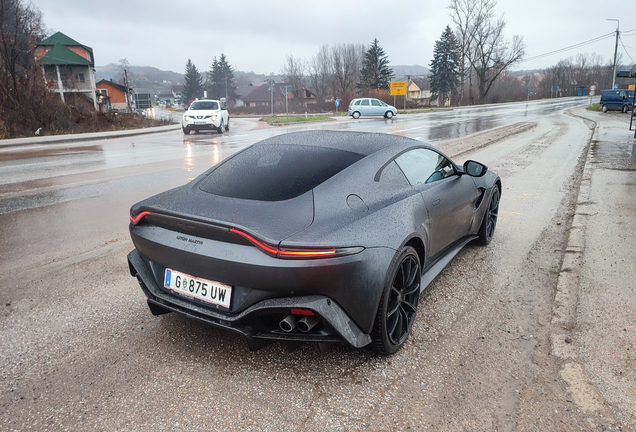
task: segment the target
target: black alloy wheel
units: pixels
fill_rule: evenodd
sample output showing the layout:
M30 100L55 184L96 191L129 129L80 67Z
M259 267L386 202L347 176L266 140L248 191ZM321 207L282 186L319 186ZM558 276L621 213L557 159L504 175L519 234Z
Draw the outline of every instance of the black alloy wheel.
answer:
M497 221L500 198L500 193L498 185L494 185L490 201L478 233L479 237L475 242L481 245L488 245L491 241L494 235Z
M401 252L391 265L385 288L379 306L372 336L374 349L378 354L387 355L397 352L404 344L410 332L415 319L419 300L421 281L421 268L419 258L414 248L407 246Z

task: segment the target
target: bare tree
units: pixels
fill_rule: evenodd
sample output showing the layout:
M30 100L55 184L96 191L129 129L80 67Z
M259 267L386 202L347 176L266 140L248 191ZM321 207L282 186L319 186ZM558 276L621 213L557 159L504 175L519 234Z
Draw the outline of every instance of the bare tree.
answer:
M332 58L333 74L334 78L333 83L333 96L343 98L343 102L348 102L353 97L359 77L366 49L363 44L350 44L338 44L332 47Z
M459 93L461 100L455 102L459 104L465 104L466 91L465 86L466 79L469 83L468 89L470 105L474 103L472 92L472 69L471 67L473 51L471 49L477 31L485 20L492 18L495 4L494 0L451 0L449 7L451 19L456 26L455 34L459 42L459 49L460 59L459 66L460 89Z
M294 57L290 54L286 56L286 62L282 69L281 74L283 77L284 81L292 86L292 91L298 100L302 100L299 93L305 89L305 75L306 65L303 60Z
M67 107L55 93L49 92L44 77L43 71L36 61L36 44L44 38L45 29L40 11L29 4L24 4L23 0L0 0L0 139L32 134L40 127L47 129L68 126L70 118L64 118L68 112Z
M316 55L311 58L307 65L307 70L308 74L307 79L309 89L315 94L318 101L323 103L328 96L332 87L333 77L332 64L328 45L322 45Z
M514 36L512 42L505 41L503 33L506 23L503 17L495 20L494 15L495 0L452 0L449 8L451 12L451 18L456 25L460 41L460 55L462 59L464 82L466 73L468 72L470 99L472 104L472 73L474 72L477 81L478 95L478 102L483 103L493 84L502 73L521 60L525 50L525 45L521 36ZM466 71L468 64L470 70Z
M478 102L483 104L489 91L493 84L502 73L521 60L525 52L525 45L521 36L515 35L511 43L505 40L503 33L506 24L505 19L501 18L496 21L489 19L484 21L475 33L472 49L472 55L470 61L472 67L475 72L478 83Z

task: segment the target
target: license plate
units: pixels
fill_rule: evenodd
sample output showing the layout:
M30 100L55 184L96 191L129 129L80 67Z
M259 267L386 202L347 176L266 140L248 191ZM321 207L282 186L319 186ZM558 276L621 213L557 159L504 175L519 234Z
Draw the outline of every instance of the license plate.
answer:
M231 299L232 287L221 283L191 276L171 269L165 269L164 287L173 291L211 303L229 308Z
M197 125L202 125L206 123L202 121L201 121L195 121L194 124Z

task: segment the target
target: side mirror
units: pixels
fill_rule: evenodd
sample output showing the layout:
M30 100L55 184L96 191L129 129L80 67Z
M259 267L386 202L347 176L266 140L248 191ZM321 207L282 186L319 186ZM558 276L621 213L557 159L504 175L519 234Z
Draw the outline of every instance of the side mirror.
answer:
M471 160L469 160L464 163L463 167L465 173L473 177L479 177L484 176L488 169L487 166L478 162Z

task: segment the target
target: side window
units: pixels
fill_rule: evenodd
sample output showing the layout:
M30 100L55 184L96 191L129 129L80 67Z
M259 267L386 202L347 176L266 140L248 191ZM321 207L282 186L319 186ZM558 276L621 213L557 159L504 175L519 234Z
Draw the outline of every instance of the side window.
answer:
M381 106L381 104L379 100L372 99L371 102L373 106Z
M361 101L362 100L356 100L354 105L358 106L359 104L360 106Z
M415 149L405 153L396 158L396 162L406 176L410 183L414 186L430 183L444 179L455 174L454 168L451 162L437 152L427 149Z
M395 161L393 161L386 166L385 166L379 174L378 182L386 184L391 184L408 186L409 183L404 174Z
M369 100L367 99L365 99L361 101L361 105L364 106L369 106L370 104L369 105Z

